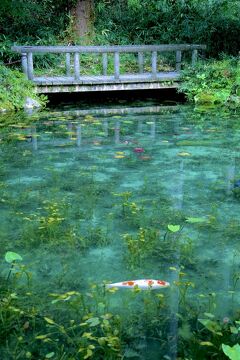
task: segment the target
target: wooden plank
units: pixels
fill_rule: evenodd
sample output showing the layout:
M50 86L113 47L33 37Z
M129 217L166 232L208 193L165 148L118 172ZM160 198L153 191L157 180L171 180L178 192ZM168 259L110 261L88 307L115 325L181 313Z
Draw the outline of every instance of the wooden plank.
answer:
M180 71L181 69L181 65L182 53L179 49L177 52L176 50L176 71Z
M74 72L75 78L76 80L80 80L80 68L79 53L74 53Z
M125 84L127 83L99 84L90 85L86 84L78 85L79 84L72 85L68 85L64 86L56 85L51 86L49 85L41 87L42 86L37 86L37 93L43 93L78 92L84 93L85 92L91 92L114 91L122 91L129 90L127 91L135 90L168 89L175 89L179 87L178 83L174 82L169 83L163 82L146 82L144 83L133 83Z
M71 72L71 57L70 53L66 53L66 75L69 76L70 76Z
M144 57L143 52L138 52L138 59L139 73L143 73L144 71Z
M156 78L157 74L157 53L158 52L154 51L152 53L152 78Z
M119 54L120 53L116 52L114 54L114 78L115 80L119 80L120 72L120 61Z
M182 51L198 49L202 49L202 50L206 49L206 45L196 44L165 44L163 45L136 45L114 46L13 46L11 49L12 51L22 53L83 53L110 53L121 52L125 53L144 52L151 52L156 51L160 52L171 51L175 51L179 50Z
M107 74L108 62L107 53L103 53L102 56L103 71L103 75L106 76Z
M37 84L52 84L56 85L77 84L81 84L79 85L86 84L91 85L98 84L102 84L133 83L137 83L135 84L146 82L152 83L156 82L177 81L181 75L177 72L173 71L174 72L165 72L157 73L155 79L153 79L151 73L137 74L129 74L121 75L120 79L116 80L114 75L102 76L104 75L94 76L81 76L80 80L77 80L73 77L35 77L33 81Z
M33 56L32 52L29 52L27 55L27 68L28 78L29 80L33 80L34 77L33 72Z
M22 53L22 56L21 61L23 73L28 77L28 68L27 57L27 53Z

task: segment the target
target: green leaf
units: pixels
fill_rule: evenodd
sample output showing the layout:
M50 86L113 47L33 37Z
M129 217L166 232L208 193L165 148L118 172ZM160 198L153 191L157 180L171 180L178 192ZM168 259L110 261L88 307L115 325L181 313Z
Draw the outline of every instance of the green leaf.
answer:
M51 352L47 354L46 353L45 358L49 359L53 357L55 353L53 352Z
M48 323L52 325L56 323L51 319L47 317L44 317L45 321Z
M168 230L174 233L179 231L180 229L180 225L174 225L170 224L166 227L168 227Z
M49 336L47 335L39 335L35 337L35 339L39 339L42 340L47 338Z
M8 251L7 253L6 251L5 258L6 262L11 263L17 260L21 261L23 260L21 256L18 254L14 252Z
M195 217L187 217L186 220L186 222L194 224L192 223L201 223L206 221L206 220L205 218Z
M234 326L230 326L230 329L231 333L236 334L238 334L238 329Z
M100 321L98 317L93 317L95 318L91 318L86 321L89 325L91 327L96 326L100 324Z
M215 316L213 314L205 312L204 315L208 317L209 318L213 319Z
M225 355L229 357L229 359L234 360L239 360L240 358L240 345L238 344L237 344L232 347L228 346L229 345L222 344L222 348Z
M205 346L214 346L213 343L212 343L208 341L204 341L200 342L200 345Z
M222 334L220 330L221 330L221 326L215 321L213 321L209 319L198 319L198 321L210 331L215 334L218 335L222 336Z

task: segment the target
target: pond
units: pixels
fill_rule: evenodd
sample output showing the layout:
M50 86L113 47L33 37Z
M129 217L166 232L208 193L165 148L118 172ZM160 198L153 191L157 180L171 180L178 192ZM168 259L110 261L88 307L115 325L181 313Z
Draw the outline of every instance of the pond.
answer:
M159 105L130 107L122 106L99 108L56 110L30 115L25 114L2 115L2 119L9 124L0 128L0 172L1 296L1 312L0 349L3 359L142 359L146 360L165 359L226 359L221 347L221 343L232 344L237 342L239 332L240 256L240 233L239 188L233 185L240 179L240 127L237 123L238 114L213 111L200 111L188 106L160 106ZM106 284L139 279L156 279L170 282L170 287L142 291L136 286L132 289L107 288ZM19 254L20 258L15 261L4 261L7 250Z

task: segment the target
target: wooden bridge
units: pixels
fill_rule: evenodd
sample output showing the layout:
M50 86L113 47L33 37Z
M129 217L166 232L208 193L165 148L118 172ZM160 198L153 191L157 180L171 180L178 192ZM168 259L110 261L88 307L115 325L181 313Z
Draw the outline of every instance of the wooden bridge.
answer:
M179 45L171 44L169 45L138 45L116 46L13 46L11 50L22 54L22 68L28 79L34 81L38 93L80 92L97 91L130 90L159 89L176 88L178 85L183 56L187 53L186 59L191 61L192 65L196 63L198 56L198 51L205 51L206 45L197 45L181 44ZM33 55L44 55L55 54L59 55L60 69L56 75L50 74L44 75L40 74L38 69L34 75L33 59ZM87 74L82 71L82 59L85 55L85 64L87 58L88 70L95 66L91 61L91 56L94 54L101 58L101 74ZM133 59L136 63L135 69L134 73L123 73L120 64L120 57L133 54ZM166 66L166 59L170 59L173 54L174 58L174 64ZM160 61L160 55L165 56L164 65L161 57ZM146 67L146 61L150 63Z

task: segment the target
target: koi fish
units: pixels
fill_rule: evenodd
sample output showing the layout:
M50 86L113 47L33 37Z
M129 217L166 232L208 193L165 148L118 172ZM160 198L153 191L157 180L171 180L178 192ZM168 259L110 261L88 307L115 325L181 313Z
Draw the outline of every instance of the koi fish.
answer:
M129 289L137 287L138 288L142 290L152 290L159 289L167 287L171 286L170 285L168 282L160 280L147 279L144 279L140 280L133 280L115 283L110 284L106 284L106 288L115 288L113 287L120 288L127 288Z
M134 150L135 153L140 153L144 152L144 149L141 147L138 147L134 148Z

